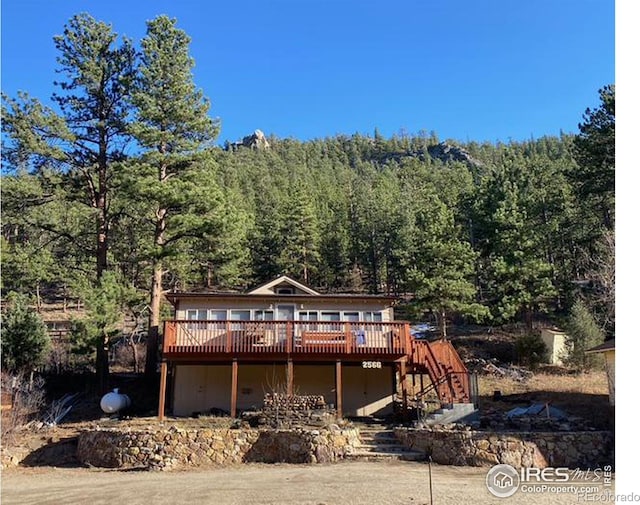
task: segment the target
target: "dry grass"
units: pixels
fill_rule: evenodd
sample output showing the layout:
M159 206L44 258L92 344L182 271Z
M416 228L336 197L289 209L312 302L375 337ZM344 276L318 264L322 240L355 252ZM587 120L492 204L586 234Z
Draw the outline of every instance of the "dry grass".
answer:
M534 403L549 403L565 411L568 415L580 417L588 420L595 428L604 429L613 429L613 409L609 406L607 378L604 370L581 374L563 374L539 372L530 379L524 382L519 382L509 378L499 378L487 376L480 376L478 380L479 386L479 402L481 410L493 410L505 412L517 406L524 406ZM502 400L493 400L494 391L501 391Z
M596 395L608 395L607 377L604 371L576 374L565 374L547 373L543 371L535 374L531 379L524 382L519 382L509 378L498 378L490 376L479 376L479 388L481 396L493 395L493 390L500 390L503 395L508 395L547 391L557 393L576 393Z

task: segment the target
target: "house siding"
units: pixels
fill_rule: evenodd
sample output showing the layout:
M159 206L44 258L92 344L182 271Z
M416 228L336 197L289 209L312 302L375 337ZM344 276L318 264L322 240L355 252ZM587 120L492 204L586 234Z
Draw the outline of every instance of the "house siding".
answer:
M272 300L247 299L243 300L186 298L181 299L179 306L176 311L176 319L181 320L187 319L187 310L208 310L212 309L219 310L266 310L275 309L277 305L296 305L296 320L298 311L315 311L372 312L382 312L382 322L393 322L393 308L377 301L340 299L316 300L294 300L283 297L274 296Z
M609 399L610 405L615 406L615 351L611 350L604 353L605 355L605 365L608 382L609 392Z
M174 390L174 400L173 411L176 416L189 416L195 413L206 412L213 408L229 411L231 398L231 365L200 366L192 365L181 365L176 367Z
M207 413L213 408L229 412L231 397L231 365L176 365L173 414L177 416L189 416L195 413ZM365 369L358 365L343 366L343 411L345 415L360 416L391 413L392 408L393 390L391 369L386 366L380 369ZM238 367L238 384L237 409L242 410L262 407L265 392L286 391L286 364L244 364L240 363ZM294 393L302 395L323 395L327 404L335 406L335 364L294 364Z

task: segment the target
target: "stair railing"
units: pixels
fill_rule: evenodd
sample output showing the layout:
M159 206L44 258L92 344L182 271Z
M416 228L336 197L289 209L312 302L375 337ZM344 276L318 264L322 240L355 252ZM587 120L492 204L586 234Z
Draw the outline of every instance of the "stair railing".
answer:
M430 385L414 395L414 399L418 401L430 392L435 391L437 397L440 403L453 403L453 401L457 395L452 380L454 376L462 375L464 381L468 382L469 380L467 371L449 371L443 375L434 381L433 379L431 385ZM446 383L449 390L444 392L445 397L443 399L439 386ZM465 389L465 394L468 394L468 389L465 388L465 382L462 382L463 389ZM462 398L468 401L472 400L469 398Z

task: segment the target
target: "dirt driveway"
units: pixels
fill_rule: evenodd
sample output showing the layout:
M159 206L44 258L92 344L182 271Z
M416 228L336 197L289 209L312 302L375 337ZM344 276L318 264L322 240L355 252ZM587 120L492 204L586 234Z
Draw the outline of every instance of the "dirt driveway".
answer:
M345 462L331 465L273 465L251 464L230 468L167 472L111 471L99 469L66 468L14 468L3 471L1 504L6 505L52 505L67 504L112 505L125 504L129 505L270 504L346 505L351 504L389 504L430 505L428 467L425 463L411 462ZM433 465L433 503L437 505L476 504L558 504L581 503L575 494L529 494L519 491L511 498L499 499L490 494L484 484L486 469Z

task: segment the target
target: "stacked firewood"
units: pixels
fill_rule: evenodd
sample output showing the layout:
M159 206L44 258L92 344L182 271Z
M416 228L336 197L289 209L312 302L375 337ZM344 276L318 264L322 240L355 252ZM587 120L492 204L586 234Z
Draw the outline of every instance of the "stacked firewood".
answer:
M263 411L266 413L271 411L290 412L306 412L323 409L327 406L323 395L292 395L273 393L268 393L264 396Z

